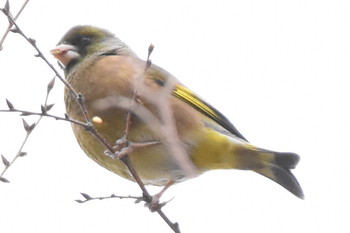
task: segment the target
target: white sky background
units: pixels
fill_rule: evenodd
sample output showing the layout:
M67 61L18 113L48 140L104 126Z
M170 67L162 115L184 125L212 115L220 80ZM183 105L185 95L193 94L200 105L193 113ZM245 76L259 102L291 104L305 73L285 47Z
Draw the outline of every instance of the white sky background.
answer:
M91 24L109 29L127 43L141 57L145 59L149 43L156 45L151 60L166 69L226 115L250 142L258 146L274 150L298 152L302 159L294 173L304 189L306 200L299 200L275 183L252 172L234 171L216 171L172 187L165 195L163 201L176 197L163 209L171 220L179 222L182 232L236 232L245 233L260 232L279 233L314 232L325 233L334 232L341 233L350 232L350 170L349 125L350 75L350 2L346 0L242 1L69 1L32 0L17 21L27 35L36 39L39 46L52 63L56 64L49 51L69 28L77 24ZM96 197L113 193L123 195L140 195L137 185L119 177L100 167L85 156L75 141L69 124L44 118L24 149L29 155L18 160L5 175L11 184L0 183L0 231L6 233L111 232L172 232L157 214L152 214L140 204L136 205L130 200L117 200L93 201L83 204L74 203L82 191ZM5 97L19 108L39 111L44 99L47 83L55 76L40 59L33 57L35 51L18 35L10 34L0 55L0 109L6 109ZM16 153L25 134L20 118L15 114L0 114L0 153L10 159ZM52 113L63 115L63 85L57 81L49 102L56 103ZM0 35L7 28L7 20L0 14ZM11 1L12 13L16 13L21 1ZM150 188L151 192L155 193L160 189ZM33 122L35 118L28 118L27 122Z

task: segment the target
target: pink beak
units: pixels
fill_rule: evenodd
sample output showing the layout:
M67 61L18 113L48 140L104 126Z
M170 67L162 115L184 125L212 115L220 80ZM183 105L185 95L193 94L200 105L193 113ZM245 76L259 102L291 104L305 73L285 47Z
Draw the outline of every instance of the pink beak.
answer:
M66 66L74 59L80 57L79 52L78 54L77 49L75 46L64 44L60 44L62 45L59 45L55 48L49 51L57 60L59 60L62 65Z

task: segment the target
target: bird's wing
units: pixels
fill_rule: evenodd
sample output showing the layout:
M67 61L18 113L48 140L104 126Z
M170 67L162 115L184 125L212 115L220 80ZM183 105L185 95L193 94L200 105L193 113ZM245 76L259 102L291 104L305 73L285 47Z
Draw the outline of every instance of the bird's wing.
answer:
M222 127L230 133L234 135L243 140L248 141L233 125L226 117L212 106L203 100L183 85L177 84L172 91L172 95L190 105L196 109L204 115ZM153 69L149 69L149 77L156 83L160 86L164 87L166 80L166 76L171 75L161 68L157 66L153 65ZM101 54L107 56L116 55L115 50L107 53Z
M182 100L196 109L207 117L215 122L228 131L232 134L246 141L248 140L233 126L233 125L227 118L212 106L193 93L192 91L185 87L181 85L177 85L172 92L172 95Z

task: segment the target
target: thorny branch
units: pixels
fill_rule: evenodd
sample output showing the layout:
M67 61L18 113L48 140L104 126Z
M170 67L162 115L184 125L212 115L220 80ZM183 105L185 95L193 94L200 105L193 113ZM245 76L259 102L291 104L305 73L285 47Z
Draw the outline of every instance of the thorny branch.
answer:
M1 110L0 112L20 112L22 116L31 115L38 115L39 117L38 121L34 124L30 125L23 120L24 127L27 132L27 134L18 152L12 161L8 162L6 158L2 156L3 163L5 164L5 168L0 177L0 181L9 182L3 176L7 169L15 162L17 158L26 154L22 150L30 134L43 117L49 117L58 120L65 120L83 127L96 137L106 148L111 153L118 153L115 149L96 129L92 124L90 119L88 116L88 112L85 105L84 98L81 94L76 92L72 86L67 82L46 58L38 47L35 40L26 36L15 21L10 12L8 7L0 9L7 17L11 26L10 28L14 27L14 29L8 30L19 34L38 52L35 56L41 58L51 69L55 75L65 86L70 92L78 103L84 116L86 122L81 122L70 118L66 114L65 118L46 113L52 108L53 105L47 105L47 99L50 91L47 92L44 106L42 108L42 112L40 113L16 109L11 102L7 100L8 110ZM141 189L143 194L142 200L146 202L151 211L156 211L175 233L179 233L180 231L178 223L173 223L164 213L161 209L165 203L154 202L153 198L149 193L130 161L128 154L127 154L120 158L120 159L126 166ZM127 120L124 138L127 142L128 132L131 126L131 115L130 111L127 115ZM145 74L151 63L149 58L153 50L153 44L149 48L145 70ZM86 194L82 194L86 200L80 203L95 199L107 199L105 198L92 198ZM133 101L137 98L137 90L134 91ZM122 197L112 194L109 198ZM134 197L123 197L121 198L136 198ZM126 143L127 146L130 143ZM139 197L137 200L141 200Z

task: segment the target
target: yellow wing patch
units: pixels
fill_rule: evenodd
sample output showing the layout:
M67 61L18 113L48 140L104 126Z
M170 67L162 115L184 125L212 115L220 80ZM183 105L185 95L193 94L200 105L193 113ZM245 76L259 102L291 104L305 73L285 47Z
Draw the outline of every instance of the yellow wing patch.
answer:
M182 100L193 107L206 116L218 124L231 133L240 138L247 141L243 136L232 124L227 118L212 106L193 93L192 91L185 87L180 85L177 85L175 89L172 91L172 95Z

